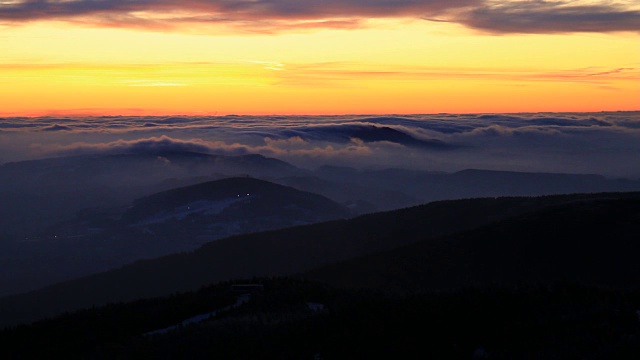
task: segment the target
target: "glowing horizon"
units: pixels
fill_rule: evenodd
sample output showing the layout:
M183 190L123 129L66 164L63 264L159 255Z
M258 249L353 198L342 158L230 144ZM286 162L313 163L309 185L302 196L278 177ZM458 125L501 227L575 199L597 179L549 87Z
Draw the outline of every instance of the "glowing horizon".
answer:
M0 59L0 116L87 115L224 115L228 114L257 115L276 114L293 115L471 113L632 111L640 109L640 47L638 43L640 9L626 0L610 5L597 1L536 2L461 0L450 2L439 0L368 4L357 1L332 1L316 6L302 1L298 7L285 0L267 0L268 7L232 10L227 2L198 0L186 3L151 1L144 5L119 1L88 2L79 0L59 2L0 1L0 45L3 49ZM490 27L497 18L503 21Z

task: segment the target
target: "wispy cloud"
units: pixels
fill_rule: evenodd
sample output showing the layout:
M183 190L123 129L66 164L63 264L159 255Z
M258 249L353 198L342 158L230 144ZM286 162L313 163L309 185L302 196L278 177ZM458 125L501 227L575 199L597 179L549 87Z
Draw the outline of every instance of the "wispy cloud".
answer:
M337 86L342 83L351 83L362 78L379 80L400 81L440 80L462 79L495 80L521 82L529 82L533 81L550 82L592 83L605 85L609 82L622 80L635 81L640 77L640 69L631 67L614 68L594 67L571 69L563 69L555 71L546 71L528 68L475 68L378 65L374 67L365 64L343 63L323 63L319 64L307 64L303 65L287 64L286 70L276 76L276 84L294 86L307 86L311 84L326 86Z
M182 83L153 80L129 80L124 82L131 87L179 87L188 86L188 84Z

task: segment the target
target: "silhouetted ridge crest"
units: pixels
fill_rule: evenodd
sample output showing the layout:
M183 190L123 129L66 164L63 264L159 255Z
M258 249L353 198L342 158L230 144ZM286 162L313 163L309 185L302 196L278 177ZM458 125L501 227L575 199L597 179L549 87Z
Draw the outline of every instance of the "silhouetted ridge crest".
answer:
M637 260L640 245L640 195L636 193L620 197L613 194L603 194L599 196L565 197L566 200L536 211L518 215L480 228L441 238L436 241L426 239L406 246L352 260L310 272L310 278L345 287L381 289L404 292L411 292L458 289L468 287L498 287L537 286L558 283L577 283L583 286L630 290L640 290L640 264Z
M322 196L293 189L289 187L249 177L235 177L212 181L163 192L136 200L133 207L124 214L123 218L128 221L134 221L154 213L170 210L184 205L190 201L206 200L213 201L230 201L255 200L247 211L258 210L257 208L271 206L276 207L280 205L288 206L298 204L329 213L334 212L343 216L348 216L347 211L336 203Z
M415 291L494 283L500 284L502 279L491 274L506 274L504 283L511 285L521 272L511 265L532 264L533 268L545 263L543 258L531 256L539 243L543 255L550 254L565 236L580 234L604 234L599 244L606 246L607 231L614 235L621 234L633 240L628 248L617 247L605 257L612 260L616 252L624 251L623 261L609 272L602 272L600 284L617 275L620 283L610 281L611 286L638 285L640 276L628 260L640 252L640 224L637 213L626 214L619 223L608 221L616 217L601 217L597 206L592 217L584 218L572 209L575 205L580 206L610 202L616 206L618 198L638 209L640 193L603 193L536 197L491 198L442 201L400 210L366 215L348 220L341 220L231 237L211 242L192 252L137 262L119 269L62 283L29 293L0 299L0 317L5 324L31 320L65 311L101 304L170 294L176 291L192 290L219 281L257 276L292 275L342 261L346 262L308 273L309 277L348 287L373 287L404 291ZM563 232L555 231L556 211L565 211L573 220ZM576 254L570 245L560 259L565 261ZM625 214L628 208L619 208L611 214ZM574 274L595 280L591 274L578 272ZM578 231L584 219L589 221L584 231ZM542 233L554 236L540 243ZM600 251L590 251L591 255L602 258ZM530 221L539 217L544 220Z

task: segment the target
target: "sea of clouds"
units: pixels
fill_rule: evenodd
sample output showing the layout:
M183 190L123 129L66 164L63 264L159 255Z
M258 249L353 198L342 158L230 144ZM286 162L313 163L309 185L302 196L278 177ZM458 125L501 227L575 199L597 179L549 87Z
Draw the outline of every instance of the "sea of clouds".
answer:
M590 173L616 177L640 177L640 112L604 112L598 113L444 114L427 115L349 116L222 116L200 117L182 116L160 117L76 117L0 118L0 163L58 156L175 151L188 151L218 154L244 154L255 153L284 160L302 168L314 168L325 164L361 168L382 168L397 167L435 171L456 171L468 168L563 173Z

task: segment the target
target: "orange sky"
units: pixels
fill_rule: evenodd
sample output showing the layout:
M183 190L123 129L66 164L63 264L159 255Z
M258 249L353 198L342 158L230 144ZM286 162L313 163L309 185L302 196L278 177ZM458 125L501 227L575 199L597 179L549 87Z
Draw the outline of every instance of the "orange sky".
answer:
M94 17L80 22L77 18L10 20L0 21L0 115L91 114L153 115L172 114L302 114L484 112L636 110L640 108L640 45L638 31L596 30L543 33L533 28L520 33L507 29L480 29L478 23L429 21L404 16L335 21L331 24L283 26L280 18L267 29L255 19L243 20L242 25L208 24L185 22L173 27L139 24L99 24ZM3 7L18 6L9 1L0 3L0 20ZM321 17L307 21L328 21Z

